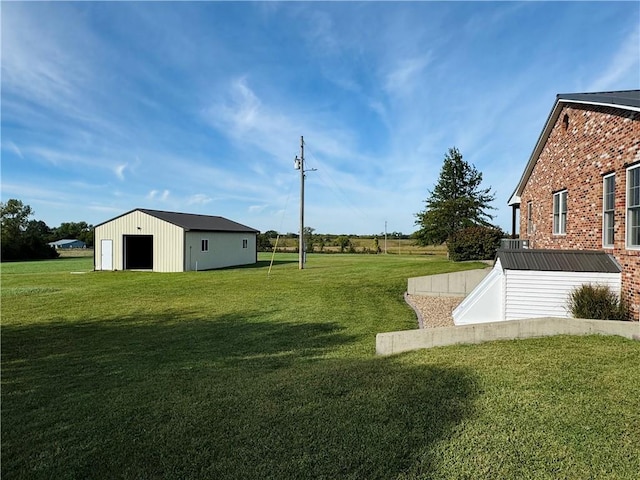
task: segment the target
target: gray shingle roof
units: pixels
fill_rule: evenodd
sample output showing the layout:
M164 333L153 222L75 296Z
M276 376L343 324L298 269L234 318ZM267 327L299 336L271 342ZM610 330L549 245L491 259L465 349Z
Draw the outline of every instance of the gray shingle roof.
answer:
M526 270L549 271L615 273L621 273L621 267L612 256L602 251L578 250L549 250L520 249L516 250L498 250L497 256L503 269L510 270Z
M233 232L238 232L259 233L259 231L252 228L219 216L214 216L173 212L162 211L146 209L137 209L140 211L183 228L188 231L210 231Z
M575 101L596 104L618 105L619 106L636 107L640 108L640 90L627 90L625 91L595 92L591 93L582 93L560 94L556 95L558 100L562 100Z

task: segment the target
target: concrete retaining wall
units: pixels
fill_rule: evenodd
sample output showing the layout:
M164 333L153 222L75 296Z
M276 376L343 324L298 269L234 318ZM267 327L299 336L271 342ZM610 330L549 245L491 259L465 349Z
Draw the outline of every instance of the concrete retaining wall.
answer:
M465 297L486 277L492 268L481 269L419 277L409 278L408 283L407 293L411 295Z
M640 323L603 320L589 320L568 318L538 318L525 320L517 320L459 326L381 333L376 335L376 354L381 355L389 355L413 350L458 344L473 344L497 340L508 340L568 334L573 335L601 334L606 335L617 335L636 340L640 340Z

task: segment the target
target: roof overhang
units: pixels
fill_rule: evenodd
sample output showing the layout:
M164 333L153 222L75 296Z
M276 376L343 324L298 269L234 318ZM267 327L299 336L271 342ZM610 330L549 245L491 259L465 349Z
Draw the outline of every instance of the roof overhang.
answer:
M520 180L516 188L508 201L508 206L519 206L521 201L521 194L529 178L553 128L555 125L562 109L569 104L581 104L585 105L610 107L628 111L640 112L640 90L634 90L630 91L591 93L565 94L558 94L553 107L546 121L543 129L538 139Z

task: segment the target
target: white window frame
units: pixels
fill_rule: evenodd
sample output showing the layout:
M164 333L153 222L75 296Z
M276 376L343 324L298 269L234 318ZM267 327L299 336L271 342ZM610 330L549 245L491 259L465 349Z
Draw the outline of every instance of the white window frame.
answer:
M640 238L636 240L636 243L632 242L634 233L635 233L640 237L640 163L627 168L626 183L626 245L627 249L636 250L640 250ZM632 176L638 176L638 183L634 187L635 193L634 203L630 203L632 202L631 182ZM633 220L637 222L635 225L631 225Z
M209 250L209 240L207 239L201 239L201 252L208 252Z
M242 240L242 248L244 249L248 248L248 239L246 238Z
M533 202L528 200L527 205L527 234L533 234Z
M602 235L602 240L603 248L613 248L615 244L615 233L614 229L615 225L615 173L611 173L603 177L603 212ZM608 190L608 184L610 180L613 182L611 190Z
M568 190L564 189L553 194L553 220L552 231L553 235L566 235L567 214L568 210L567 206L568 196Z

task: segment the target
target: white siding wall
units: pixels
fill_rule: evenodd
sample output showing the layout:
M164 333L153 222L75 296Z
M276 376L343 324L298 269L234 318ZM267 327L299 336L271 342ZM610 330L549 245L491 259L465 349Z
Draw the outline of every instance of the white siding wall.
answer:
M113 270L123 270L123 235L153 235L153 270L159 272L182 272L184 267L184 229L139 211L134 211L95 228L95 270L102 270L101 259L101 239L113 239Z
M239 265L254 264L256 260L256 233L215 232L187 232L186 237L184 265L186 270L204 270ZM208 239L208 252L202 252L202 239ZM247 247L243 249L243 240L247 240Z
M461 325L500 321L504 319L503 294L505 278L499 260L489 274L475 288L452 313L455 325Z
M595 284L606 285L619 295L621 284L621 274L610 273L556 272L537 271L505 270L505 320L545 317L569 317L568 304L568 297L573 290L583 284Z

